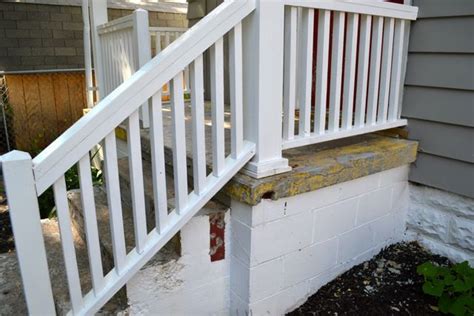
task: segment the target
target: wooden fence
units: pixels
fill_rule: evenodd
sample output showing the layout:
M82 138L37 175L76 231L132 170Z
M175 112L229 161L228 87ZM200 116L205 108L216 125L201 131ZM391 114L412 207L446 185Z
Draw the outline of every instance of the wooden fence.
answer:
M83 115L83 109L87 107L86 102L84 72L57 72L56 73L30 74L9 74L5 76L8 89L8 100L13 112L13 132L15 136L15 149L28 151L34 154L49 144Z

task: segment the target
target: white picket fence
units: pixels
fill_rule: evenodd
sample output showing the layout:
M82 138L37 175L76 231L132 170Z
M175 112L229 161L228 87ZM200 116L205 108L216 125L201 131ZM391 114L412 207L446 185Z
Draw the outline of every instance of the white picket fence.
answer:
M174 234L241 169L251 175L260 177L289 170L288 163L282 156L283 149L404 125L405 121L400 119L400 102L406 56L409 21L416 18L417 8L371 1L319 0L285 0L279 1L237 0L225 2L145 64L137 56L135 47L124 46L120 43L146 44L135 40L143 33L136 33L142 22L136 22L141 13L134 13L134 20L124 19L101 29L103 37L114 36L100 51L107 62L105 78L115 78L116 71L129 66L139 70L122 76L123 82L107 82L105 86L109 93L87 114L32 160L29 154L15 151L2 156L3 173L27 305L31 314L51 315L55 313L54 304L39 216L37 197L53 186L72 308L71 315L91 314L99 310ZM78 164L87 245L93 289L83 296L73 242L64 174L74 164ZM90 166L90 150L99 144L103 146L106 190L108 201L115 268L104 275L103 271ZM127 253L125 246L117 158L115 130L124 120L126 124L135 238L135 248ZM152 172L155 209L155 228L148 234L146 223L139 116L140 109L145 107L142 116L150 122ZM175 209L168 213L165 171L162 108L162 88L170 84ZM203 53L210 49L212 123L212 172L207 175L204 127L204 98ZM185 129L184 72L188 66L191 91L192 131L193 191L189 193L188 184ZM224 67L228 67L231 121L231 153L226 158L224 132ZM318 16L317 31L316 74L312 70L314 15ZM224 65L224 35L229 37L229 65ZM134 62L124 63L115 57L117 53ZM312 95L313 77L316 83L314 99ZM332 37L329 31L333 15ZM146 33L146 43L150 43L150 35Z

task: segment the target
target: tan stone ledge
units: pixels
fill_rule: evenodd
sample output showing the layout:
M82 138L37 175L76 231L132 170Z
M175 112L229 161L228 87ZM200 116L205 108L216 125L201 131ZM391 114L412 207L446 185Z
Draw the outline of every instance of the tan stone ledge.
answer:
M366 176L414 162L416 158L418 142L382 136L373 134L334 142L328 144L307 146L288 150L284 152L283 156L289 159L289 163L292 168L290 172L260 179L256 179L243 174L236 175L230 183L224 187L223 192L234 199L252 205L256 205L264 198L270 198L275 200L300 194Z

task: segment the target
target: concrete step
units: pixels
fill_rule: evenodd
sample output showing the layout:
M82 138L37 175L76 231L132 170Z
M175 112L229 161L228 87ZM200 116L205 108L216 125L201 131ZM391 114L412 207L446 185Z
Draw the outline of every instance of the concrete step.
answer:
M172 167L172 131L171 108L169 104L164 104L162 113L163 115L163 128L165 152L165 160L168 167ZM206 101L205 106L205 132L206 160L209 171L212 167L212 128L211 103ZM185 105L185 124L186 146L188 161L188 170L192 165L192 126L191 105L188 101ZM144 160L151 161L150 133L150 129L141 129L141 137L142 155ZM225 104L225 133L225 151L227 156L230 152L231 145L230 140L230 107ZM127 130L122 126L118 128L117 137L126 143L118 144L125 156L127 151L126 144ZM192 171L190 175L192 178Z
M47 254L48 264L57 314L64 315L71 309L62 249L60 241L60 235L58 223L56 219L45 219L41 221ZM20 273L16 253L13 252L9 253L0 254L0 315L24 315L28 314L24 297ZM81 282L81 288L83 293L90 291L92 287L86 246L75 227L72 227L72 231L75 245L78 268ZM104 306L98 314L117 314L126 309L127 304L125 293L119 293Z

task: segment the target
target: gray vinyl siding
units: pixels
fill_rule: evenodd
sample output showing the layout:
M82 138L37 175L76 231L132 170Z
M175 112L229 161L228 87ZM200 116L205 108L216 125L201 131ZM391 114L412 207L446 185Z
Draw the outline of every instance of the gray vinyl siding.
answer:
M412 4L419 7L419 19L411 24L411 28L402 115L409 119L408 126L409 138L420 141L419 156L410 173L410 181L423 184L474 198L474 0L414 0Z

